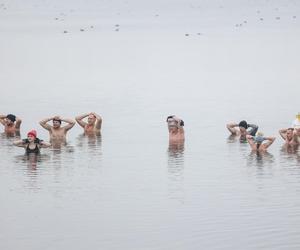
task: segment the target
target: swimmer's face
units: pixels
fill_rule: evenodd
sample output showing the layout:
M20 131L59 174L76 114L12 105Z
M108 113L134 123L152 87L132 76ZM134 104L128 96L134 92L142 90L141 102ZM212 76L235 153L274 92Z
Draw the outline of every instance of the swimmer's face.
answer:
M245 135L246 137L247 131L244 127L243 127L239 127L241 135Z
M96 119L97 118L93 115L89 115L88 118L88 123L89 125L93 125L95 123Z
M293 136L293 130L289 129L290 130L287 130L286 136L289 141L292 140Z
M28 135L27 138L29 142L34 142L35 138L33 135Z
M4 120L6 120L6 124L9 125L9 126L14 124L14 122L7 118Z
M53 120L53 126L54 128L58 128L62 125L61 124L59 121L55 120Z
M175 125L170 125L168 126L170 131L172 132L176 132L178 129L179 128Z

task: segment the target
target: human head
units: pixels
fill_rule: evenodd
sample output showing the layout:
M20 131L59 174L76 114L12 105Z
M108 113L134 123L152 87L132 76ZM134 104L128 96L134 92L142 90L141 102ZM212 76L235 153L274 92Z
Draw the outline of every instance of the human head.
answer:
M240 121L239 126L240 131L242 136L246 136L246 134L248 126L247 122L245 120L241 120L243 121Z
M257 132L255 138L254 136L254 140L257 144L261 144L265 139L263 136L263 133L259 132Z
M27 133L27 138L29 142L31 142L35 140L37 136L37 134L36 130L32 130Z
M16 116L12 114L8 114L6 117L6 119L8 123L9 124L13 124L16 120Z
M55 117L53 120L53 127L55 128L59 128L60 127L62 122L60 118L59 117Z
M291 141L293 138L293 133L294 129L292 128L288 128L286 133L286 137L288 141Z
M88 124L91 125L95 124L96 120L96 118L94 114L89 114L88 119Z
M168 124L168 128L170 132L176 132L178 129L178 122L174 119L174 115L170 115L172 116L168 116L166 120Z

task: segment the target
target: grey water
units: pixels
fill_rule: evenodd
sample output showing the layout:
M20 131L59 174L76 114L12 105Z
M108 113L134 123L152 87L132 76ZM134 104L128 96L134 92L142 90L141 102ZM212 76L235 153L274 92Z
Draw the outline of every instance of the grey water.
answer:
M93 111L103 116L102 136L86 137L78 124L67 133L68 144L60 149L44 149L37 158L24 156L24 149L11 146L14 139L1 134L0 141L0 249L10 250L23 249L152 249L300 249L300 150L292 151L283 147L283 140L279 137L278 130L290 126L299 109L300 77L298 73L300 48L299 20L288 20L262 27L258 21L241 30L227 27L229 20L224 17L225 24L217 28L209 22L205 35L200 38L192 35L185 37L185 26L196 33L196 26L190 24L173 26L167 31L157 27L146 31L138 27L127 27L126 31L117 33L104 27L92 33L72 33L66 36L54 27L47 31L22 23L28 28L13 31L1 30L0 50L2 55L0 59L1 113L13 113L22 118L21 138L31 129L37 129L39 138L48 140L48 133L37 123L44 118L59 115L67 118ZM260 132L277 138L266 154L258 155L251 153L250 146L230 137L225 123L243 120L258 124ZM186 140L184 145L169 145L165 118L174 113L185 121ZM296 6L283 13L288 16L299 10L299 5L291 1Z

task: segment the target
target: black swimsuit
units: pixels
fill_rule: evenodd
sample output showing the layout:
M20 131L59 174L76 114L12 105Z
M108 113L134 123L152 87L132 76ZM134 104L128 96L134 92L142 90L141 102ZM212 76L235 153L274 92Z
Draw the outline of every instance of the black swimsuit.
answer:
M29 147L29 143L26 148L26 154L32 154L30 153L39 154L40 152L39 148L37 144L36 145L34 149L30 149Z

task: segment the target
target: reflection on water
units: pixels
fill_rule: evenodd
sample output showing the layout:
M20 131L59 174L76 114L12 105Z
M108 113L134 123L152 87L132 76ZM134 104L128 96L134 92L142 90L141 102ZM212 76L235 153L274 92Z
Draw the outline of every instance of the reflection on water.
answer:
M101 149L102 139L101 134L99 133L97 134L94 133L90 134L82 134L77 137L77 146L80 146L78 147L83 148L87 146L87 149L91 150L96 149Z
M175 143L170 141L168 149L168 161L169 185L169 196L171 199L175 199L182 203L184 202L184 190L183 186L184 182L184 142Z
M280 164L285 167L290 167L300 169L300 156L299 147L297 146L285 145L281 147L280 154Z
M251 151L251 152L248 157L247 161L247 165L250 166L256 166L261 168L265 166L271 165L275 162L275 158L274 157L271 153L267 152L258 152Z

